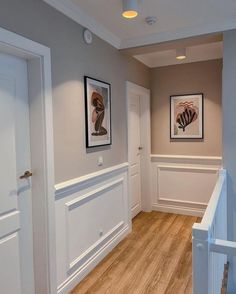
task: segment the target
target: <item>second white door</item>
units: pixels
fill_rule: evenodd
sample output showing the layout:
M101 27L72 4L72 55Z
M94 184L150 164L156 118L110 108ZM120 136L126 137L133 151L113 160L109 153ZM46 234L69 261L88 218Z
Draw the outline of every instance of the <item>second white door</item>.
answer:
M28 91L28 86L27 61L10 55L0 54L0 286L1 288L0 293L9 294L34 294L34 288L33 248L32 229L32 211L31 182L27 174L21 180L20 178L26 171L30 170L30 141Z
M141 146L140 123L140 99L139 95L134 94L130 94L129 99L129 153L130 161L130 182L131 202L132 218L136 216L141 210L141 153L142 151Z

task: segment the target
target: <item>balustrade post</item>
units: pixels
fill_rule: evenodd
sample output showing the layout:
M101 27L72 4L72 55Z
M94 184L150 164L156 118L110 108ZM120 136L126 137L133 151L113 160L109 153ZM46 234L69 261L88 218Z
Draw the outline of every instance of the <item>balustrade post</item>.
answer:
M199 227L199 224L194 224L193 229L193 241L192 245L193 259L193 294L210 294L210 284L211 284L209 272L209 256L210 252L209 247L210 249L209 242L209 234L207 229L202 229L202 227Z

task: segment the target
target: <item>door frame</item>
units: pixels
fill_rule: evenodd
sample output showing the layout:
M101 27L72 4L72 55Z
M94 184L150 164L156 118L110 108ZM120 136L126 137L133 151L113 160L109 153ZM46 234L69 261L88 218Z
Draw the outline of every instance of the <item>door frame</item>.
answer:
M49 48L19 35L4 29L0 28L0 52L23 58L27 60L29 76L29 100L30 122L30 134L32 169L36 171L32 181L32 202L33 224L33 233L35 284L36 293L54 294L57 292L56 271L56 255L55 251L56 247L55 236L55 207L54 196L55 192L54 187L55 182L54 175L54 159L53 136L52 88L51 77L51 56ZM39 138L42 140L40 145ZM37 285L41 285L39 289Z
M127 119L127 139L128 145L127 150L129 166L130 166L130 131L130 113L129 115L130 94L134 94L140 96L140 122L141 120L140 131L141 145L143 149L142 154L140 161L141 183L141 207L142 211L149 212L151 211L151 156L151 134L150 111L150 90L148 89L128 81L126 83ZM132 218L131 213L131 195L130 172L129 175L129 190L130 222Z

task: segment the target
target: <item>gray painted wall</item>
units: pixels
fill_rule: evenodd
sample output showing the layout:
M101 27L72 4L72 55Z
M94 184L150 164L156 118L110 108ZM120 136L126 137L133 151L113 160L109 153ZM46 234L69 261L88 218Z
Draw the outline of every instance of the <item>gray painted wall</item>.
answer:
M228 234L229 240L236 241L236 30L224 32L224 53L223 76L223 138L223 150L224 166L228 172L228 230ZM234 260L230 260L231 264L230 273L230 289L229 294L235 293L236 289L236 257Z
M0 0L0 26L43 44L51 48L52 62L53 103L54 125L55 167L56 183L74 178L98 170L97 159L100 154L104 157L104 168L127 161L127 141L126 118L125 87L125 81L129 80L142 86L149 88L149 69L134 59L123 55L117 50L96 36L92 45L85 45L82 39L83 28L79 25L40 0ZM112 120L113 142L111 147L95 149L86 153L85 144L84 103L83 79L84 74L112 83Z

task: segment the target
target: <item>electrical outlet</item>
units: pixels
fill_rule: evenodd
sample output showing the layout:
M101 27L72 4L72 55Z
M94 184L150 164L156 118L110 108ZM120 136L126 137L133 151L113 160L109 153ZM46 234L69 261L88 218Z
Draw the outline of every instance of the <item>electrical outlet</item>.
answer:
M98 166L103 166L103 158L104 157L100 156L98 158Z

